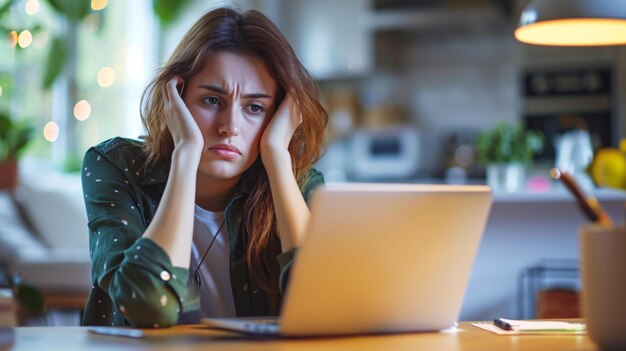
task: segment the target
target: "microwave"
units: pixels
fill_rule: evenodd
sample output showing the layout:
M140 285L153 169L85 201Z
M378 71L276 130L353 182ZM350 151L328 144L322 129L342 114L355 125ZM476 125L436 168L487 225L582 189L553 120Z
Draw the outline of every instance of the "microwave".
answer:
M349 178L356 180L401 180L415 177L418 169L419 153L419 137L417 129L411 125L399 125L382 129L356 131L351 137L349 150L352 155L352 160L349 170Z

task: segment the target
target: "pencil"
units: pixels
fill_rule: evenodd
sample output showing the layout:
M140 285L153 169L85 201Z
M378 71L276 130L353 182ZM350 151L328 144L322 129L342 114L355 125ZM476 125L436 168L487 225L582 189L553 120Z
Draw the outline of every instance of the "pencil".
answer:
M573 177L565 171L554 168L550 171L552 178L560 180L574 197L579 207L590 221L599 223L602 226L606 228L613 228L613 223L611 219L601 206L597 199L592 196L586 196L583 191Z

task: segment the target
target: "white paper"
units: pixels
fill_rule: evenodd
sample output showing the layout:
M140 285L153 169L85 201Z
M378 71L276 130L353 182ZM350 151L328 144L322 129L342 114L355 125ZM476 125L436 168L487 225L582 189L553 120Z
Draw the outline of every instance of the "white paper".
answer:
M517 320L505 319L501 318L500 320L510 324L515 331L538 331L561 330L565 331L574 330L584 330L586 325L579 323L574 323L555 321L548 321L526 320Z
M567 328L573 327L575 329L552 329L555 322L549 321L527 321L505 320L507 321L511 321L518 325L520 321L521 323L527 325L532 322L534 324L540 322L545 328L547 322L549 329L543 329L505 330L496 326L491 322L486 322L472 323L472 325L495 334L502 335L582 335L586 334L585 324L576 323L567 323L568 327ZM557 322L560 324L565 322Z

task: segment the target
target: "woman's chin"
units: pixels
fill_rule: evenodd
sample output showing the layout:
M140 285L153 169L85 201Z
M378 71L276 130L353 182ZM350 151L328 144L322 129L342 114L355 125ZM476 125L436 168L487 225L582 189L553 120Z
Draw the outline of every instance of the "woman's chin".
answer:
M240 177L245 170L242 166L236 163L231 162L219 161L211 161L200 165L199 170L199 176L203 176L209 178L213 178L225 180Z

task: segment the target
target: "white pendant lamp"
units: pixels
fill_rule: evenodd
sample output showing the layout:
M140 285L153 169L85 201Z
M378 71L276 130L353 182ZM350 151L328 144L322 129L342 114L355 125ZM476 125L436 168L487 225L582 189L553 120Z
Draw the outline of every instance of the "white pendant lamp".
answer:
M626 44L626 0L532 0L522 13L519 25L515 32L516 39L522 42L530 44L556 46L597 46L620 45Z

